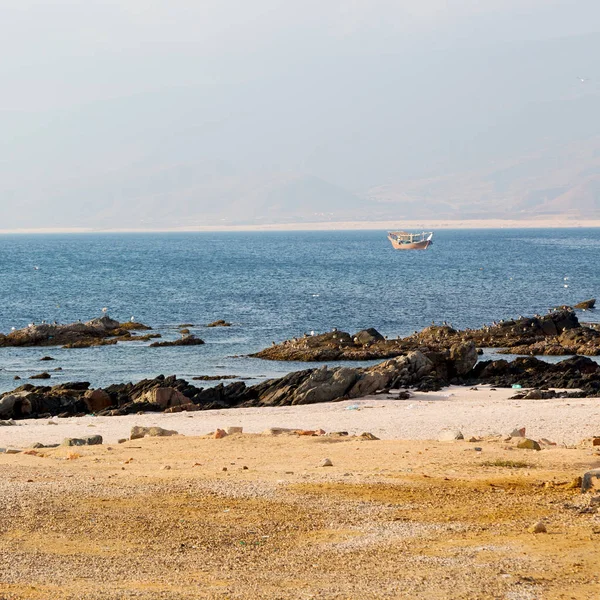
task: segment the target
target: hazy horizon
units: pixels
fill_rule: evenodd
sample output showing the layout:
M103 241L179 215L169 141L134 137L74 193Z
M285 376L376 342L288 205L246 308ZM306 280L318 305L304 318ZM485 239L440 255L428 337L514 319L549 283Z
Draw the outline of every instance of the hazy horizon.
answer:
M146 226L334 219L458 217L564 214L597 217L600 211L600 125L596 117L600 91L600 70L595 65L600 46L600 5L589 1L488 1L483 8L478 2L363 0L336 2L256 0L252 3L217 1L52 3L7 0L0 9L4 32L0 43L6 59L0 67L4 84L0 110L4 134L0 174L0 228L106 226L121 221L136 227Z

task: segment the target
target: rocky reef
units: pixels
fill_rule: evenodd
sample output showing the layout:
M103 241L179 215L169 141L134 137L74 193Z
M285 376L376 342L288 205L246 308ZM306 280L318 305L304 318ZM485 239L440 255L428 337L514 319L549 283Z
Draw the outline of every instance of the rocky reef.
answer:
M562 309L554 310L543 316L539 315L495 322L478 329L457 330L447 323L439 325L434 324L407 337L390 340L386 339L373 329L364 330L352 335L342 331L334 331L317 335L308 335L276 344L253 355L259 358L274 360L301 361L362 360L390 358L403 355L411 351L433 352L450 351L456 345L472 342L479 348L500 348L502 352L509 354L538 355L573 355L600 356L600 331L593 326L580 323L573 309L567 307Z
M348 368L344 367L311 369L291 373L283 377L248 386L242 381L205 388L197 387L182 379L161 376L134 384L130 383L112 385L102 389L90 389L88 382L66 383L50 387L27 384L0 396L0 418L47 417L51 415L75 415L93 412L102 415L118 415L146 411L172 411L257 406L274 406L317 403L364 396L380 390L401 389L411 386L426 390L438 389L452 381L460 382L462 377L471 371L477 359L474 345L470 343L446 353L432 353L428 356L418 351L366 368Z
M277 406L318 403L363 397L372 393L411 388L423 391L435 391L448 384L492 384L501 388L518 383L522 387L535 387L540 399L549 387L574 390L568 395L577 397L600 395L600 365L586 357L574 357L555 364L544 362L532 357L518 358L511 362L504 360L478 362L474 342L468 342L444 351L413 351L368 368L326 367L304 370L249 386L242 381L205 388L197 387L186 380L161 376L136 383L117 384L92 390L87 382L66 383L50 387L27 384L0 396L0 419L45 418L53 415L66 416L89 414L112 416L148 411L172 412L243 407Z
M130 322L120 323L107 315L85 322L77 322L69 324L45 323L38 324L32 323L28 327L13 331L7 335L0 334L0 347L62 346L69 348L80 348L101 345L115 344L119 341L146 340L161 336L157 334L149 334L141 336L132 334L133 331L141 331L150 330L151 328L141 323Z

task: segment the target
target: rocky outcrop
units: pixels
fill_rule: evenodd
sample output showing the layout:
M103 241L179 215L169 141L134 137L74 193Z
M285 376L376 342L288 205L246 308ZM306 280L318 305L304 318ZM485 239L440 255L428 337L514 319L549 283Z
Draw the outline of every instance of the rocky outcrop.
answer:
M533 357L520 357L511 362L500 360L475 363L477 356L473 342L453 345L449 350L424 352L414 351L367 368L326 367L295 372L250 386L241 381L205 388L197 387L185 380L162 376L133 383L111 385L103 389L90 390L87 382L67 383L50 387L38 387L28 384L0 396L0 419L14 418L83 415L91 411L104 416L132 414L142 411L168 411L219 409L237 407L275 406L307 404L357 398L380 391L401 390L410 387L425 391L437 390L450 383L471 385L490 384L500 387L509 387L514 384L540 391L529 398L544 398L548 387L576 390L570 396L600 396L600 365L588 358L579 356L554 364L541 361Z
M205 343L202 339L198 338L193 335L185 335L178 339L173 341L155 342L150 344L150 347L158 347L181 346L192 346L201 345Z
M403 355L410 351L433 352L451 351L457 345L471 342L478 348L503 348L506 354L549 355L568 355L575 354L591 356L600 355L600 331L594 326L581 324L571 308L550 311L547 315L495 322L476 330L471 329L457 330L448 324L433 325L404 338L387 340L374 330L364 330L352 336L345 332L338 331L288 340L252 355L259 358L274 360L315 361L384 359ZM463 373L467 370L457 365L457 369Z
M600 365L588 357L576 356L557 363L548 363L533 357L520 357L510 362L505 360L485 361L479 362L464 380L468 385L489 384L499 387L508 387L517 384L524 388L534 388L538 390L550 388L575 390L580 388L581 392L573 392L569 394L576 397L600 397ZM544 398L543 392L539 397Z
M584 310L593 309L595 305L596 299L594 298L595 299L591 299L584 301L580 302L574 305L574 308Z
M120 323L106 315L84 323L80 322L63 325L59 324L31 324L25 328L14 331L6 335L0 333L0 347L58 346L63 346L72 348L87 347L94 345L102 345L119 341L140 340L139 336L132 335L131 330L146 330L151 328L139 323Z

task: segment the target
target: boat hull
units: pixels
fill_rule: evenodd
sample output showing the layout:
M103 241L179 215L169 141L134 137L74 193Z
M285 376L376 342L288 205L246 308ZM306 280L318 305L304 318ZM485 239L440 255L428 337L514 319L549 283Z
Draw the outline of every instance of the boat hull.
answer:
M389 238L392 245L394 249L401 250L425 250L431 245L432 241L430 240L426 240L418 242L408 243L400 243L393 239Z

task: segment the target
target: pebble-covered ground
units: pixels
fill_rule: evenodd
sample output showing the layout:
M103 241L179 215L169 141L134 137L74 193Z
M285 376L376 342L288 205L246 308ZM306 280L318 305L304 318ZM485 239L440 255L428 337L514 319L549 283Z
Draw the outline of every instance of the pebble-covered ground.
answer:
M600 597L599 557L600 523L593 492L584 495L570 483L589 469L600 465L600 458L591 443L572 448L546 447L540 451L516 449L516 442L497 437L475 442L392 441L346 438L236 434L220 439L192 437L147 438L113 445L40 449L30 454L0 454L0 598L7 599L246 598L465 598L542 599ZM531 533L530 527L541 522L546 533ZM328 457L333 466L319 466Z

